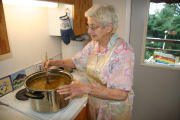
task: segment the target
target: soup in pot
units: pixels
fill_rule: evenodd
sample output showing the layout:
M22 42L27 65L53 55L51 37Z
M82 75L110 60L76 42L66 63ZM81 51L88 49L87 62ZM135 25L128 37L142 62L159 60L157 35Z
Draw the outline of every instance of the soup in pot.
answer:
M47 76L44 76L37 78L31 81L29 85L28 84L28 88L35 90L50 90L58 88L60 86L61 86L65 85L70 84L70 79L64 76L48 76L49 82L48 84L47 81Z

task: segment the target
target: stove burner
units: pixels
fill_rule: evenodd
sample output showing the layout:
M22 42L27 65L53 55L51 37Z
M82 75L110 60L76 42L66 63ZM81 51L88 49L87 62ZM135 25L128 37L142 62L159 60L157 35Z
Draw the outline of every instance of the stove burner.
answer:
M24 100L28 100L28 96L27 98L25 94L27 91L25 88L20 90L16 93L16 99L26 101Z

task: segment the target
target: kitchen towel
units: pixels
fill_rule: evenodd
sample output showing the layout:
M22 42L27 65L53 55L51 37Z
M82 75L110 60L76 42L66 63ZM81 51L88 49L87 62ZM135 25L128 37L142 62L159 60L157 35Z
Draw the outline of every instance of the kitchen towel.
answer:
M65 44L69 44L70 42L70 38L74 40L75 40L75 36L73 30L71 26L70 20L67 14L67 12L65 16L62 16L58 18L61 20L60 28L60 31L62 39L63 40Z

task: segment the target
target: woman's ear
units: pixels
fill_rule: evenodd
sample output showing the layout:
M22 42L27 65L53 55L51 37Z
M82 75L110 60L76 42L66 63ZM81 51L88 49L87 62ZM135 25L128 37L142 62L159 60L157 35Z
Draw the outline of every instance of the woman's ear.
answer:
M111 33L113 30L113 25L114 24L111 23L107 24L106 28L108 29L106 29L108 33Z

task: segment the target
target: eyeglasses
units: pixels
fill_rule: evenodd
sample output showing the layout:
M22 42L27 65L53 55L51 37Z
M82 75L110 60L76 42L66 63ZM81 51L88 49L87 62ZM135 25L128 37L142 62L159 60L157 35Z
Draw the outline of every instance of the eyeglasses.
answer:
M102 26L98 26L90 25L92 26L87 25L87 27L86 25L87 29L92 29L90 30L95 31L97 29L101 27Z

